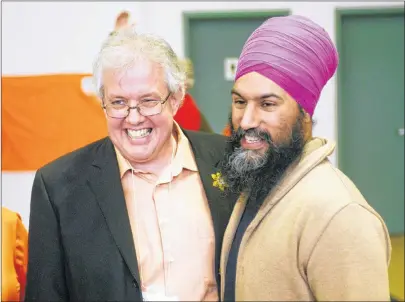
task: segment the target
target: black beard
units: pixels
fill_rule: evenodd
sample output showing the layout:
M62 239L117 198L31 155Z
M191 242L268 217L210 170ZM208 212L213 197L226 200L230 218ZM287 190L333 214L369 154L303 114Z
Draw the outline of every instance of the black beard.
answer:
M231 125L232 134L228 142L228 147L224 157L219 166L224 180L229 191L239 194L245 191L254 200L259 196L266 196L274 187L279 182L285 171L292 163L300 157L305 143L302 122L304 115L300 114L291 130L291 136L282 143L275 143L272 139L270 133L257 129L249 129L245 131L239 128L236 132ZM241 147L240 142L242 138L247 133L262 138L268 143L269 147L265 154L260 154L254 150L246 150ZM247 156L250 159L246 160Z

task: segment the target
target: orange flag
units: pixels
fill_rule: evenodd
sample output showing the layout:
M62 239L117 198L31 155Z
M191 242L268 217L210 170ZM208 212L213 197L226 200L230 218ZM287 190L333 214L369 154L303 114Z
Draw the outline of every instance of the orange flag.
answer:
M45 164L69 152L106 136L107 132L104 114L99 101L95 95L87 94L82 90L82 78L92 76L88 74L58 74L52 75L14 77L2 76L2 171L21 171L36 170Z

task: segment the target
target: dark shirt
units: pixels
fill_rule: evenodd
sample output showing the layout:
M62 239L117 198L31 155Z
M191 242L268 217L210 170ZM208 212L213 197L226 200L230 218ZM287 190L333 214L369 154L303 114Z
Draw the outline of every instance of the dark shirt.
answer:
M240 245L244 234L247 228L256 215L268 193L259 195L256 199L249 198L246 205L245 209L243 213L234 237L229 254L226 269L225 289L224 294L224 301L235 301L235 288L237 259Z

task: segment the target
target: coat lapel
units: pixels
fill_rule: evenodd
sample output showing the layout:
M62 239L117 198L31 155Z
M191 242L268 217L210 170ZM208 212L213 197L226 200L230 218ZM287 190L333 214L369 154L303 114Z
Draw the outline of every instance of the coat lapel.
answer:
M326 143L326 141L322 139L315 138L305 145L301 158L289 166L289 167L284 173L284 175L277 186L275 186L268 196L267 196L260 209L246 230L245 235L241 243L241 245L246 242L261 222L273 208L276 204L280 202L284 197L306 174L322 162L326 156L331 154L333 152L335 145L334 143L330 143L324 146L322 145Z
M215 267L217 272L219 272L219 262L222 243L224 231L229 220L230 214L232 209L230 203L219 188L213 187L213 180L211 175L217 172L215 165L204 160L200 158L196 158L197 165L200 173L200 177L202 181L204 189L205 190L208 202L211 213L215 234Z
M225 193L218 188L213 186L213 180L212 175L219 171L217 167L218 164L223 155L222 153L216 153L212 150L218 149L223 150L217 146L210 146L211 141L205 141L204 136L194 137L189 131L184 131L191 144L198 169L207 198L213 223L215 234L215 268L217 273L218 271L217 280L218 286L220 286L219 270L221 250L223 240L223 236L231 214L236 198L234 194L225 195Z
M93 163L93 173L88 181L100 208L104 216L109 229L114 240L123 258L136 282L141 285L140 280L138 266L131 228L120 177L118 165L114 149L111 141L107 138L97 151Z

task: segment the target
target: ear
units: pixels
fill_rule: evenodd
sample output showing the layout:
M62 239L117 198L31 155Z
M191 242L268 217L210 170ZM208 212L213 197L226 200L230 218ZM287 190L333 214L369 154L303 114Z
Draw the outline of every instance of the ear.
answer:
M304 114L304 123L308 124L312 124L312 118L306 111Z
M184 87L180 89L177 92L172 94L169 98L171 105L173 116L176 115L177 112L183 103L185 94L184 89Z

